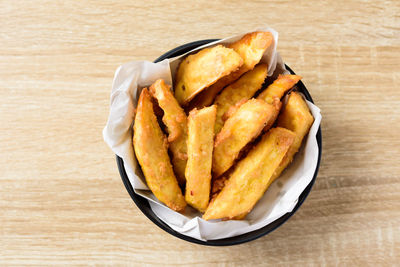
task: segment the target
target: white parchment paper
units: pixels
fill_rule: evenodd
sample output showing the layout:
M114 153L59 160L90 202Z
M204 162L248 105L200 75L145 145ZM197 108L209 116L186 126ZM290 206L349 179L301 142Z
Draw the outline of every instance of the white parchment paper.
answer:
M108 120L103 132L104 139L114 153L123 159L126 172L135 192L148 200L154 213L174 230L188 236L201 240L207 240L231 237L256 230L272 222L287 213L292 211L296 204L300 195L311 181L317 164L318 156L318 148L316 136L321 120L320 108L307 101L307 103L315 119L307 137L292 163L270 187L245 220L239 221L232 220L228 221L213 220L209 221L202 220L200 213L187 206L184 214L173 211L157 200L148 188L135 157L132 144L132 127L134 116L134 110L137 104L141 88L149 86L159 78L164 79L167 84L172 84L172 78L180 62L185 55L165 60L158 63L154 63L146 61L133 61L119 67L116 72L112 86L110 112ZM261 61L268 64L268 74L288 73L280 56L276 50L278 41L278 32L265 26L254 30L269 31L273 34L274 44L265 52ZM219 43L230 43L240 39L246 32L238 35L205 45L190 52Z

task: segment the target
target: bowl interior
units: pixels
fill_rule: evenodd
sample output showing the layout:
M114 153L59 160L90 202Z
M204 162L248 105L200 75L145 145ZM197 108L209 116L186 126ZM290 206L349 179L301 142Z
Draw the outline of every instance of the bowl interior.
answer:
M217 246L226 246L244 243L261 237L276 229L292 216L302 204L308 195L316 179L319 168L322 150L322 140L321 129L320 127L316 135L319 151L317 166L311 182L302 193L300 196L296 206L291 212L287 213L273 222L257 230L244 234L228 238L203 241L184 235L175 231L155 215L146 199L140 196L135 193L125 171L123 161L120 157L116 156L117 163L120 175L127 190L132 199L140 210L154 223L162 229L172 235L184 240L202 245ZM169 51L158 58L153 62L158 62L167 58L171 58L185 53L199 46L218 40L219 39L207 39L193 42L183 45ZM303 93L307 100L313 103L313 101L309 93L303 83L300 80L297 84L298 90ZM285 66L292 74L296 74L286 65Z

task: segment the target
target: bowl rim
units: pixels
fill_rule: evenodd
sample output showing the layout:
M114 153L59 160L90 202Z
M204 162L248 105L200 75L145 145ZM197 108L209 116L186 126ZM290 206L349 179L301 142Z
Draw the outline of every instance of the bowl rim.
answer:
M122 158L116 155L116 159L120 175L125 187L133 201L146 217L163 230L172 235L183 240L193 243L210 246L228 246L242 244L256 239L268 234L269 233L278 228L290 218L298 209L303 203L309 194L315 182L319 170L322 153L322 139L321 126L320 126L316 135L318 147L319 149L317 165L313 177L311 181L301 194L296 205L292 211L285 214L271 223L261 228L247 233L232 237L220 239L207 240L205 241L184 235L172 229L155 214L150 207L148 200L136 194L133 189L125 170ZM156 63L165 59L181 55L195 48L208 43L220 40L221 39L205 39L188 43L177 47L163 54L154 61ZM314 103L311 96L301 80L297 84L298 90L303 93L307 100ZM285 64L285 66L291 74L295 74L291 68Z

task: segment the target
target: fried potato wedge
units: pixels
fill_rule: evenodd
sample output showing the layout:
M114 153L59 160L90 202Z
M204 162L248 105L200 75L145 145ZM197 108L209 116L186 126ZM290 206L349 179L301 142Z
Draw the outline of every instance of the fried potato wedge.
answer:
M262 99L267 102L271 104L273 103L274 99L279 98L277 99L281 99L285 93L295 85L302 77L298 75L279 75L277 79L271 84L262 92L258 95L257 99Z
M227 46L233 49L243 58L244 62L242 66L236 71L225 77L220 79L214 84L196 96L190 104L191 108L195 107L199 108L210 105L214 100L217 95L222 89L236 80L243 74L252 69L259 63L264 53L273 43L273 35L269 32L263 32L257 31L245 35L239 40Z
M246 103L242 104L239 108L225 123L221 130L217 135L215 139L212 170L217 178L231 167L242 149L251 141L257 137L270 119L274 112L275 107L262 100L250 99Z
M302 77L298 75L279 75L277 79L271 84L262 92L258 95L257 99L261 99L265 101L270 104L273 104L275 107L275 112L272 117L270 121L264 129L264 132L268 131L273 124L276 120L279 114L282 104L280 100L286 92L292 88Z
M210 106L200 110L194 109L189 113L188 122L188 160L185 175L186 173L186 187L185 198L187 203L201 212L205 211L208 205L209 201L211 182L211 174L212 156L214 140L214 125L216 114L216 106Z
M241 100L234 105L229 108L228 111L225 112L222 117L223 122L224 122L236 112L240 107L241 106L248 101L248 99L246 100L247 99L243 99Z
M212 47L203 49L198 52L198 53L187 56L180 64L176 73L174 89L175 89L175 97L180 105L185 105L197 94L207 87L213 84L222 77L226 76L235 71L243 65L243 59L234 50L220 45Z
M162 120L167 127L168 133L168 142L172 142L181 136L186 131L187 133L187 122L186 115L183 109L179 105L172 92L169 85L166 84L163 79L158 79L155 83L150 86L149 90L153 97L157 99L159 105L164 112Z
M228 46L236 51L244 60L244 65L247 69L247 71L253 69L255 65L259 63L263 55L267 48L273 44L273 35L269 32L265 32L258 31L250 33L245 35L239 40L233 43Z
M302 141L307 134L314 121L314 119L306 103L300 94L296 92L292 92L289 97L288 101L283 111L278 118L277 126L285 128L294 132L296 136L294 141L290 148L272 177L271 182L275 180L282 172L292 161L294 156L300 148Z
M275 171L267 185L268 186L278 178L282 172L292 161L295 154L299 149L301 145L302 141L304 137L308 132L314 120L314 119L309 110L307 105L301 96L296 92L292 92L289 97L289 99L285 108L278 118L277 126L291 130L295 133L295 137L294 141L285 155L278 167ZM233 219L238 220L244 219L248 213L244 213L240 215L233 218ZM276 117L278 114L276 112Z
M268 68L267 64L258 64L253 70L249 71L243 75L236 81L225 88L223 90L216 98L214 102L217 106L217 113L215 127L215 134L219 133L223 126L224 122L223 117L226 112L233 106L240 101L247 100L251 98L261 87L268 73Z
M168 85L162 79L158 79L150 88L150 91L154 98L157 99L159 105L163 111L162 121L166 125L168 133L169 150L171 151L172 157L172 163L176 176L178 179L179 184L183 185L185 182L185 171L187 159L187 118L185 113L178 103Z
M145 87L140 94L134 125L133 143L136 156L144 174L147 184L156 197L170 208L176 211L180 211L184 210L186 203L179 186L171 165L167 150L167 140L161 130L154 112L150 94Z
M269 181L275 170L279 165L295 138L295 134L289 130L282 128L273 128L263 136L261 140L249 153L246 157L239 162L220 193L210 203L203 217L204 220L219 219L231 219L251 211L254 206L263 195L267 188Z

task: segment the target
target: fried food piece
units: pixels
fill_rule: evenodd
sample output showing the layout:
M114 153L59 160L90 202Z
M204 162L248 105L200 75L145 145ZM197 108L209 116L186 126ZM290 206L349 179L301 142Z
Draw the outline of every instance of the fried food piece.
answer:
M269 130L273 125L277 118L282 105L281 101L279 99L275 98L272 104L272 105L274 108L273 113L265 124L265 126L263 130L265 132ZM230 107L228 111L223 115L222 120L225 121L233 115L241 106L242 105L248 101L244 99L235 104L235 105Z
M272 103L272 104L274 107L274 111L270 119L266 124L266 125L263 130L265 132L269 130L272 127L276 120L279 114L280 110L282 106L282 102L277 98L275 98Z
M213 162L212 169L214 174L218 177L231 167L241 151L247 144L258 136L269 120L274 113L274 107L262 100L251 99L239 107L239 108L225 123L221 131L217 135L215 140L213 156Z
M180 211L184 210L186 203L173 171L167 151L167 141L158 124L157 119L154 113L150 94L145 87L140 94L134 125L133 143L136 156L144 174L147 184L156 197L170 208L176 211Z
M268 73L268 68L267 64L258 64L253 70L249 71L243 75L235 82L224 88L222 92L216 98L214 102L217 106L217 114L215 126L215 134L219 133L223 126L224 122L223 117L226 112L233 106L237 103L244 100L245 101L251 98L261 87Z
M185 198L187 203L201 212L205 211L208 205L209 201L211 182L211 173L212 157L214 138L214 125L216 114L216 106L211 106L199 110L195 109L190 112L188 119L188 160L185 173L186 175L186 187Z
M227 111L223 114L222 119L223 123L235 113L240 107L241 106L249 100L243 99L242 99L234 105L229 108L228 111Z
M207 87L213 84L221 78L237 70L243 63L243 59L234 50L220 45L203 49L199 52L195 54L187 56L180 64L177 71L175 79L175 97L180 105L186 105L194 96Z
M150 88L150 91L153 97L157 99L159 105L163 111L162 121L166 125L169 136L168 137L169 146L172 156L172 164L177 177L179 184L183 185L185 182L185 171L187 159L187 118L185 112L179 105L177 101L174 97L169 85L167 85L162 79L158 79Z
M269 46L273 44L273 35L269 32L265 32L258 31L250 33L245 35L239 40L235 42L228 46L236 51L244 60L244 65L247 69L247 71L253 69L255 65L259 63L264 53Z
M278 127L282 127L290 130L295 133L295 137L294 141L287 152L276 170L269 181L267 187L278 178L282 172L292 161L295 154L299 149L301 145L302 141L304 137L308 132L314 120L312 115L309 110L307 105L299 93L295 92L292 92L289 97L288 101L285 108L279 117L277 123ZM235 217L234 219L239 220L244 219L247 213L245 213Z
M292 161L294 156L299 149L302 143L303 138L308 134L309 130L313 123L314 119L306 103L300 94L296 92L292 92L289 97L288 101L282 113L278 118L277 126L285 128L292 131L296 134L295 139L293 143L277 169L271 179L271 182L275 180L282 172Z
M257 31L245 35L239 40L227 46L233 49L243 58L244 62L242 66L236 71L225 77L220 79L214 84L196 96L190 104L192 108L196 107L199 108L210 105L214 100L216 96L222 89L236 80L243 74L248 71L253 69L255 65L259 63L264 53L273 43L273 35L269 32L263 32Z
M277 99L281 99L285 93L295 85L302 77L298 75L279 75L277 79L264 90L257 98L258 99L262 99L267 102L271 104L273 103L274 99L279 98Z
M163 79L159 79L153 84L152 84L149 90L153 97L157 99L159 105L164 112L162 120L167 127L169 135L168 138L168 142L172 142L182 135L187 127L187 122L186 115L183 110L179 105L173 94L170 89L170 86L165 83Z
M267 188L269 181L275 170L279 165L290 146L294 142L295 134L289 130L282 128L273 128L263 136L261 140L249 153L244 159L239 162L222 190L217 196L209 205L203 217L204 220L219 219L231 219L251 211L254 206L263 195Z
M265 128L264 132L268 131L273 124L276 120L279 114L282 104L280 100L286 92L294 86L302 77L298 75L279 75L277 79L271 84L262 92L260 94L256 99L262 99L268 103L272 104L276 107L275 112L272 118Z

